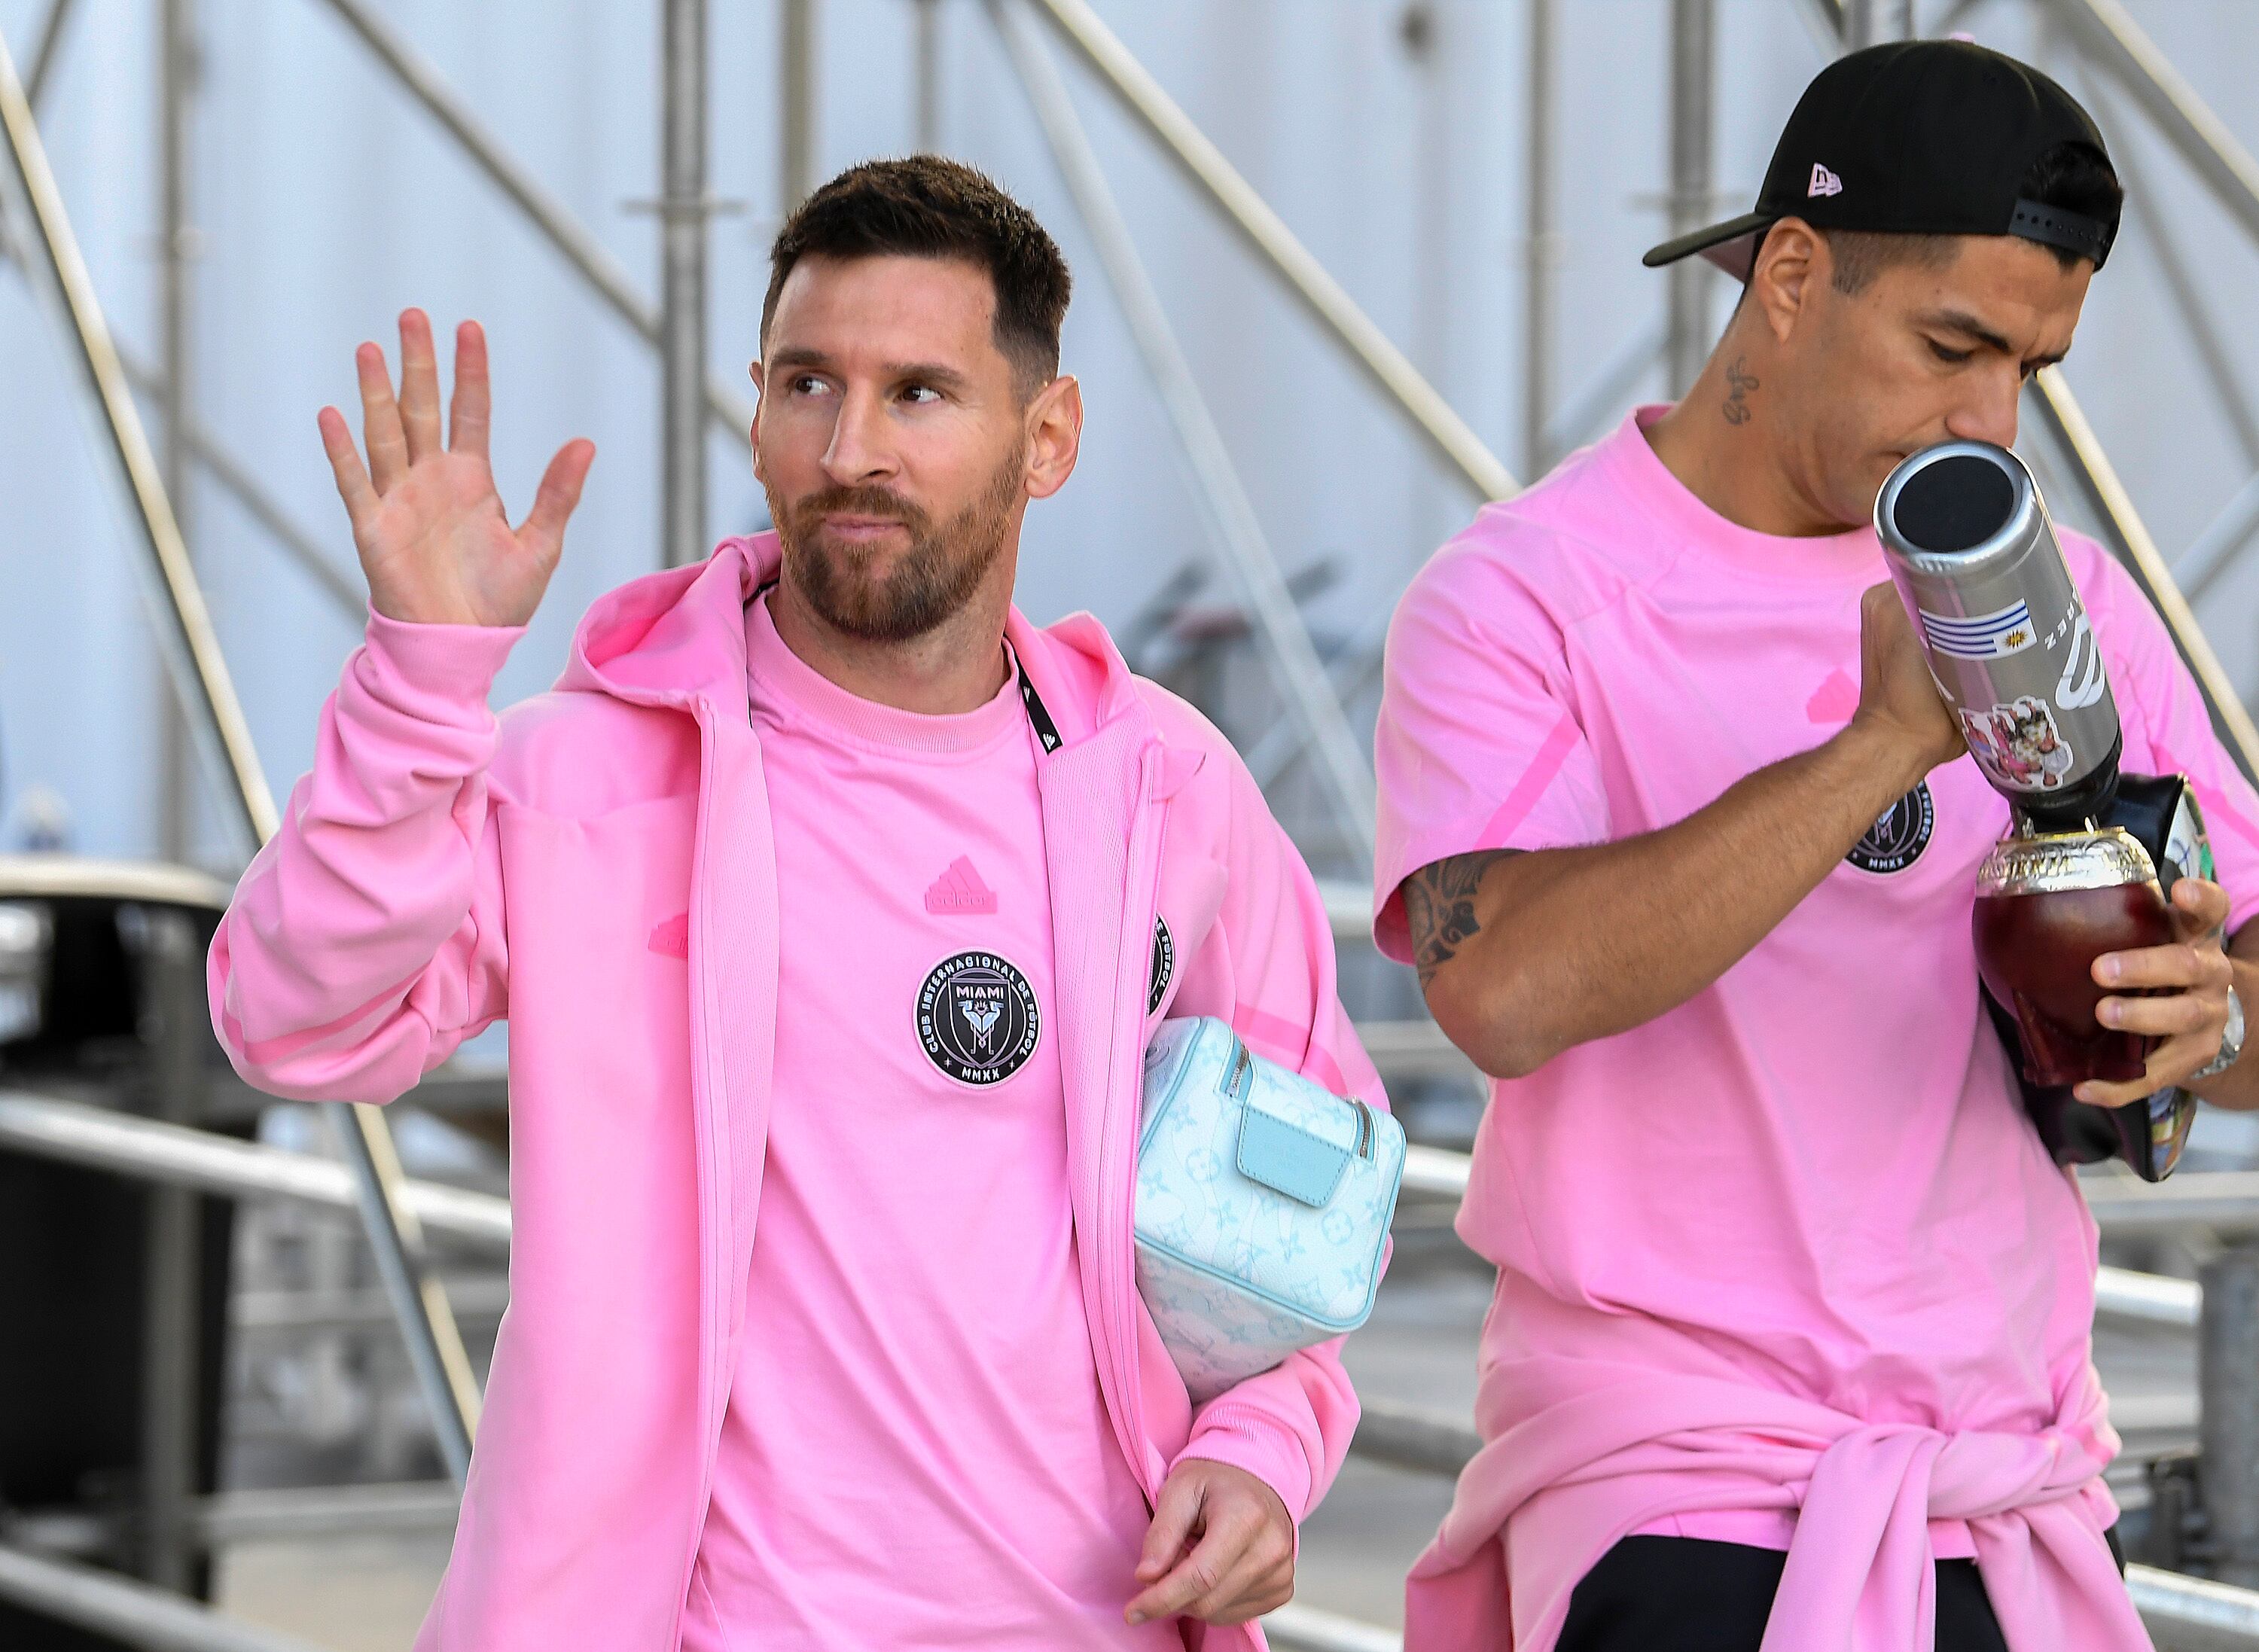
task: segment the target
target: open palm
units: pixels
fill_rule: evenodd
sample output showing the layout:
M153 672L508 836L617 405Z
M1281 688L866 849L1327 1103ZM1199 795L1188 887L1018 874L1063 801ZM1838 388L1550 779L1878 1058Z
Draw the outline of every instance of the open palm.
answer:
M377 613L407 623L511 626L524 624L534 613L560 557L565 525L577 503L595 450L585 438L569 442L552 459L528 514L515 529L507 519L492 476L488 448L491 395L485 338L476 322L465 322L457 331L454 389L443 443L436 358L429 319L413 308L401 317L402 376L396 398L381 347L365 342L356 352L367 458L365 466L343 417L334 407L321 409L319 426Z

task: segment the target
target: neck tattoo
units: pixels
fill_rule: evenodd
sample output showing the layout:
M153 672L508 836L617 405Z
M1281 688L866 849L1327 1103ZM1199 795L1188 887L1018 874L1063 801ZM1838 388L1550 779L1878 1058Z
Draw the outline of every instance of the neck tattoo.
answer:
M1745 356L1737 356L1728 367L1726 374L1730 389L1722 410L1728 424L1736 426L1745 424L1754 413L1747 399L1748 393L1760 388L1760 381L1745 371Z

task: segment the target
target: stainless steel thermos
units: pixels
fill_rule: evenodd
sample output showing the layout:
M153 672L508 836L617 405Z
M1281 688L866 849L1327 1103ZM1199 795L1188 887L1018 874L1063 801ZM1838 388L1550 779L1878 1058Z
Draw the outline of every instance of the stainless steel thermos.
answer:
M1980 976L1996 1027L2018 1060L2026 1104L2043 1143L2060 1163L2082 1163L2120 1155L2145 1179L2162 1179L2177 1162L2194 1111L2193 1098L2173 1087L2113 1109L2076 1101L2070 1086L2086 1079L2129 1080L2142 1076L2154 1040L2101 1026L2092 965L2101 953L2164 944L2176 933L2168 893L2178 877L2213 874L2200 812L2184 777L2120 774L2121 727L2100 648L2031 474L2012 452L1986 444L1956 440L1916 452L1894 469L1878 497L1874 521L1890 568L1937 682L1983 774L2010 803L2013 824L1979 869L1971 929Z
M2027 819L2042 830L2073 830L2106 811L2114 795L2121 727L2097 639L2064 562L2043 502L2028 471L2013 452L1987 444L1961 441L1938 445L1911 456L1893 471L1877 499L1875 522L1892 575L1927 652L1934 676L1960 723L1969 747L1988 779Z

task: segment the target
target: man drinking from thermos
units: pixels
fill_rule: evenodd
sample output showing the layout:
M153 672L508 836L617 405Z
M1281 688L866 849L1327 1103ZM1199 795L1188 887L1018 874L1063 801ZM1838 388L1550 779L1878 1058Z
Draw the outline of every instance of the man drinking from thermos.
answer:
M1409 1586L1410 1652L1725 1652L1725 1648L2113 1652L2149 1644L2120 1579L2104 1469L2118 1448L2090 1352L2097 1233L2067 1166L2115 1153L2148 1178L2170 1171L2194 1093L2227 1107L2259 1107L2259 1063L2238 1060L2259 934L2259 800L2221 750L2170 635L2129 577L2088 539L2055 534L2012 445L2024 382L2063 356L2116 230L2122 195L2093 122L2043 75L1972 44L1933 41L1870 48L1823 70L1789 118L1754 212L1654 250L1651 265L1705 253L1746 288L1693 390L1675 407L1645 409L1515 501L1490 507L1418 577L1393 624L1379 735L1379 940L1417 966L1437 1022L1495 1079L1459 1231L1500 1271L1483 1351L1482 1450Z

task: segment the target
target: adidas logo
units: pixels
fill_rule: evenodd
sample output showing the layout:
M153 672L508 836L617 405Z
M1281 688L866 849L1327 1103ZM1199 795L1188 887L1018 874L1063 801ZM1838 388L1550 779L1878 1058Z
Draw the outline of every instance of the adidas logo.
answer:
M1835 196L1842 192L1844 187L1841 179L1823 165L1815 162L1812 168L1807 194L1808 198Z
M959 856L925 892L924 903L929 913L939 915L993 915L999 909L996 894L987 887L968 858Z

